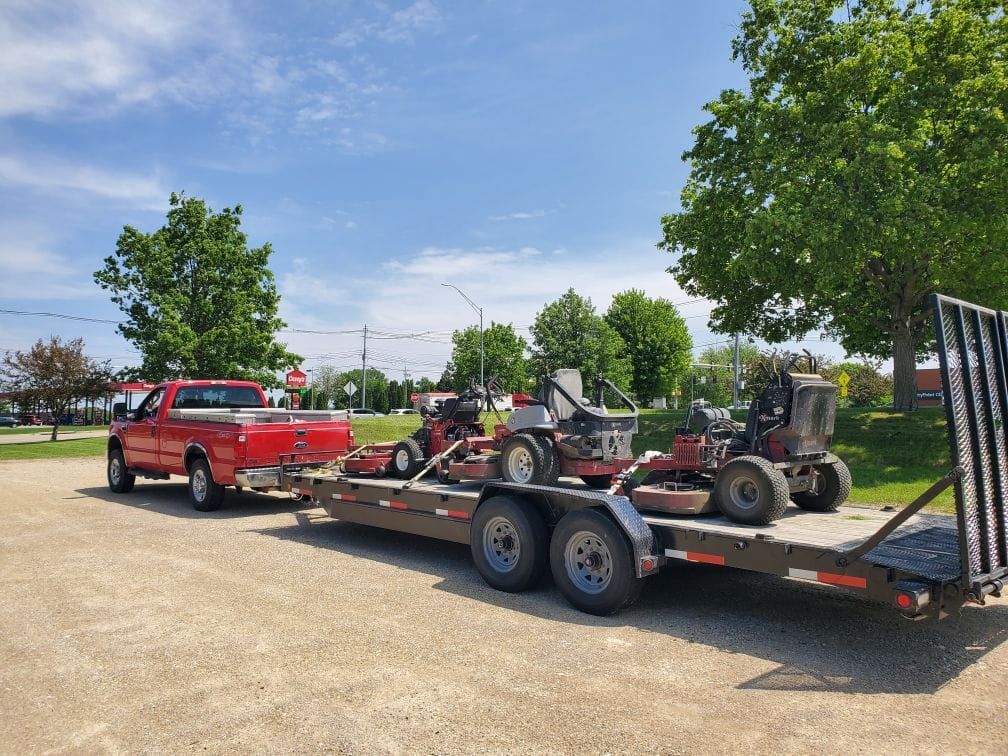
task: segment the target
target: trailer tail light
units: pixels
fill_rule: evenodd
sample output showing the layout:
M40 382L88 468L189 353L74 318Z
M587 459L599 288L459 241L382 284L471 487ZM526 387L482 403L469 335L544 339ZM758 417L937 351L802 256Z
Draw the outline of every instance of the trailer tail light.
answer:
M894 601L898 609L905 614L912 615L918 614L930 602L930 586L924 583L909 581L901 581L895 586Z
M653 556L648 556L640 558L640 568L639 572L640 576L647 575L657 571L659 567L659 563L657 558Z

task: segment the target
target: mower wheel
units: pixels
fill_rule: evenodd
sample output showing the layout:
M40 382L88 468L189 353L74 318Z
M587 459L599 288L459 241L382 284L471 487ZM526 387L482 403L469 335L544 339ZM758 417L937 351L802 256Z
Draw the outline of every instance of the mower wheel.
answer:
M545 446L533 435L521 433L509 437L502 448L500 461L502 477L509 482L526 484L551 485L551 468L557 466L556 461L551 459L552 454L547 452Z
M514 497L500 495L489 498L477 508L470 529L470 544L473 561L482 578L492 587L507 592L519 592L539 582L546 570L548 553L548 531L542 516L535 506Z
M852 478L849 470L843 461L837 460L837 462L830 464L815 465L815 469L819 477L818 485L820 490L816 493L806 492L795 493L792 498L799 507L808 511L821 512L831 512L847 500L850 494L852 486Z
M550 546L550 564L555 584L568 601L579 610L596 615L609 615L629 606L640 594L644 581L636 576L632 546L621 529L609 515L597 509L587 508L570 512L562 518L554 529Z
M393 449L390 469L395 478L409 479L415 476L421 469L424 459L423 451L417 441L410 437L397 443Z
M609 489L614 475L608 474L602 475L582 475L580 476L583 482L588 486L594 489Z
M560 473L560 466L554 446L550 439L542 435L532 435L532 437L542 448L547 462L546 485L555 485L558 481Z
M789 487L784 474L764 458L753 455L743 455L727 462L717 474L713 491L714 501L723 514L736 522L752 525L765 525L780 518L785 512L789 499Z

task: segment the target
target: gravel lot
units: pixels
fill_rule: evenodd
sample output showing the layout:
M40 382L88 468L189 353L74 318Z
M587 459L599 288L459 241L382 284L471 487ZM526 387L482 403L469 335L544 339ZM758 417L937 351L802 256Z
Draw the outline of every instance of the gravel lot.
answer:
M182 483L139 482L133 494L114 496L106 489L102 459L2 462L0 504L0 742L2 751L420 751L877 752L1001 752L1008 734L1008 600L997 600L942 624L908 622L890 610L827 588L713 567L673 566L651 581L638 605L615 618L597 619L570 609L550 585L516 597L488 589L471 566L467 548L338 522L284 497L229 493L224 510L207 515L191 510Z

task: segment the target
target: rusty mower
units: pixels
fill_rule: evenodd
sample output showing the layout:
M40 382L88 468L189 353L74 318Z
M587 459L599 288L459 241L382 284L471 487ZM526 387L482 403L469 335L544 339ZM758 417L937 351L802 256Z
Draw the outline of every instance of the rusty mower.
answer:
M647 453L619 477L620 488L629 495L636 509L681 514L700 514L719 510L731 519L744 524L766 524L783 516L790 497L802 509L819 512L834 511L851 493L851 477L847 466L830 451L835 422L836 386L819 376L815 359L807 354L789 356L781 364L761 365L767 384L761 394L751 402L745 425L730 420L729 412L700 401L691 402L683 427L676 429L674 444L668 454ZM803 360L805 371L798 369Z

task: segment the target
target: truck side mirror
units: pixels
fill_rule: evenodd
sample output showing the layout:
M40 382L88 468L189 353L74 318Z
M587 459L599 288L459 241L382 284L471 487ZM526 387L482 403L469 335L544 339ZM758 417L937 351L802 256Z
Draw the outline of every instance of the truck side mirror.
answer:
M127 406L125 402L115 402L112 407L112 413L114 418L118 420L125 419L127 414L126 406Z

